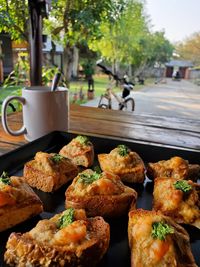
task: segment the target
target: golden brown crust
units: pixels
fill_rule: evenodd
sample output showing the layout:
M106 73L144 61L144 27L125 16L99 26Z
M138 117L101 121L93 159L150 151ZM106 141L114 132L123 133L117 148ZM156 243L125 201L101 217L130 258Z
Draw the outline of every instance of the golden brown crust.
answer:
M200 165L196 164L189 164L189 170L187 178L189 180L197 181L197 180L200 176Z
M65 193L66 199L65 204L67 208L71 207L76 208L80 208L85 209L88 216L93 216L114 217L118 217L122 215L127 214L130 208L134 209L136 205L137 193L135 190L124 185L122 183L118 177L118 181L112 182L114 193L105 192L103 188L99 188L101 187L100 183L103 184L99 179L99 181L92 184L93 187L88 194L88 188L89 186L85 188L85 192L81 193L79 188L76 189L77 185L79 186L80 182L78 180L79 176L74 179L72 184L68 188ZM116 175L105 173L102 174L103 178L110 174L115 180ZM116 187L116 185L119 189L120 188L118 193ZM107 190L109 185L105 184ZM83 171L85 172L89 170Z
M109 226L100 216L95 218L91 218L87 220L88 228L89 239L73 248L68 247L56 246L49 245L48 243L43 242L39 242L33 238L29 233L22 234L12 233L9 238L6 247L6 251L4 256L5 262L11 266L25 267L28 266L40 266L45 267L50 266L54 267L65 266L74 267L78 266L82 267L95 266L101 259L108 249L110 237L110 231Z
M147 166L147 175L150 179L154 179L158 177L172 177L175 179L190 179L196 182L200 174L200 165L196 164L189 164L188 161L180 157L173 157L168 160L165 160L159 161L155 163L148 163Z
M174 222L169 217L165 216L160 212L152 211L148 211L140 209L129 212L128 234L129 240L129 244L131 251L131 267L139 266L148 267L197 267L194 258L192 254L190 245L189 240L189 236L184 228ZM152 236L152 224L156 222L162 222L168 225L173 229L173 233L167 234L164 240L161 240Z
M100 164L101 170L111 172L119 176L123 182L136 183L143 183L145 178L145 171L144 164L142 160L139 155L135 152L130 151L127 156L120 156L117 148L115 148L108 154L100 154L99 153L98 158Z
M36 215L40 214L43 210L43 206L41 201L37 195L35 193L24 181L22 177L14 177L14 176L10 178L11 180L17 182L15 191L12 192L12 188L10 192L14 195L16 203L12 205L7 205L0 207L0 232L10 228Z
M67 158L71 159L74 164L88 168L88 167L92 166L92 165L94 161L94 148L92 143L88 141L86 144L83 144L78 141L77 138L74 138L70 143L65 146L60 150L59 154Z
M181 190L177 190L174 185L176 180L169 178L164 178L156 178L155 180L153 196L154 196L153 203L153 209L157 211L160 210L164 214L173 218L176 222L180 223L191 224L200 229L200 185L196 184L191 181L188 181L188 184L192 186L192 188L189 192L185 193ZM180 179L176 181L181 181Z
M65 158L64 158L59 162L55 163L51 161L51 157L55 154L51 154L40 152L38 152L35 157L35 159L31 161L26 163L24 166L24 178L29 185L45 192L51 192L56 190L62 186L63 185L70 181L78 174L78 170L75 164L72 163L69 159Z

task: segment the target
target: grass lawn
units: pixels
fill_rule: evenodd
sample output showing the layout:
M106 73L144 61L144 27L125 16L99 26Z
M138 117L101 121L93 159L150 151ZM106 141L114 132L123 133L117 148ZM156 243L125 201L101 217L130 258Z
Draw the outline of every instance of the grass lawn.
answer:
M21 88L23 87L19 86L12 86L4 88L0 87L0 113L1 115L1 111L2 101L8 96L14 95L16 96L20 96L21 94ZM15 100L13 102L12 100L12 103L15 107L18 111L19 110L21 109L21 104ZM8 113L12 112L12 110L8 105Z
M75 102L78 104L87 102L87 90L88 88L87 81L83 80L78 80L80 81L73 81L70 83L70 87L69 91L70 95L70 101L72 102L74 99L74 94L79 94L81 88L84 95L84 99L81 102L78 98ZM108 76L104 75L97 75L93 77L95 78L94 79L95 97L97 97L104 93L109 84ZM12 95L17 95L17 96L21 95L21 90L22 86L9 86L11 87L4 88L0 87L0 114L1 112L1 104L2 102L7 96ZM136 84L134 87L134 91L140 90L144 85L140 85ZM22 108L21 107L21 103L20 105L19 102L13 101L14 106L18 109ZM153 80L145 80L145 85L147 84L151 84ZM114 88L113 90L116 92L121 92L121 88ZM11 112L12 111L9 106L9 112Z

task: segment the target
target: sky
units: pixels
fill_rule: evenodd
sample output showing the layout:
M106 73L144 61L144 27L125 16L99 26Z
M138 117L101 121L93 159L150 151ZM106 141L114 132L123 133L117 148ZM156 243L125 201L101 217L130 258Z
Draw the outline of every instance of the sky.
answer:
M171 42L175 42L182 41L189 36L195 32L200 32L200 0L146 0L146 13L150 16L151 20L151 24L153 25L153 31L159 30L159 31L164 29L165 33L165 37L169 39Z

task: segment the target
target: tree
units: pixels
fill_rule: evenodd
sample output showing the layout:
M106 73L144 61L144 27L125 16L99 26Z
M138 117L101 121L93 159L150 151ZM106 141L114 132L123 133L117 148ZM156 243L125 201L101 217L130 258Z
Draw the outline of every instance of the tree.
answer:
M128 0L121 13L116 20L111 23L105 23L101 25L101 31L103 36L100 41L93 42L89 45L93 49L100 52L102 56L113 63L118 62L131 65L132 70L136 75L143 71L146 68L153 66L155 62L159 64L164 63L169 60L172 55L173 47L169 41L165 37L163 32L159 32L151 33L149 26L149 17L145 14L144 9L144 2L136 0Z
M64 55L63 60L64 70L64 74L68 81L69 81L71 73L72 62L73 56L74 46L78 47L82 42L97 38L102 34L99 29L100 23L104 20L106 20L113 5L115 1L109 0L73 0L75 1L67 0L52 0L52 9L50 13L49 19L45 23L46 31L52 38L54 40L61 43L64 47Z
M26 0L1 0L0 7L0 33L2 32L9 33L9 36L10 34L12 40L24 40L28 42L28 1Z
M98 40L94 41L90 43L90 47L95 50L100 51L103 57L111 61L112 63L121 62L132 64L134 60L136 60L137 56L140 52L140 41L143 36L148 32L147 22L143 12L143 2L136 0L129 0L124 2L120 12L118 12L118 16L113 20L102 24L100 28L103 36L100 41Z
M192 61L195 65L199 65L200 63L200 32L198 32L193 34L183 42L177 44L176 47L176 53L183 59Z

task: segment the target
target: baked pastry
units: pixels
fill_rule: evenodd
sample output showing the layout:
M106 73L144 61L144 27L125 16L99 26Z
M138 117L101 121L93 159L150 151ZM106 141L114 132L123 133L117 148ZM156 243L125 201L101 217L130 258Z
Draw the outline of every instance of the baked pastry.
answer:
M197 267L194 258L192 254L190 245L189 240L189 236L185 229L176 223L170 218L161 214L160 212L150 211L140 209L138 210L134 210L129 212L128 232L129 244L131 251L131 267L169 267Z
M200 228L200 185L194 183L190 180L186 181L187 180L177 180L170 178L155 178L153 197L154 197L153 202L153 207L155 210L159 210L164 214L169 216L179 223L191 224L199 228Z
M53 153L49 154L44 152L37 152L34 159L26 163L24 167L24 178L27 183L31 186L41 190L45 192L51 192L56 190L65 184L73 179L78 173L78 169L76 165L72 163L72 161L58 154Z
M93 166L92 165L94 161L94 149L93 145L86 136L80 136L80 135L73 139L72 140L72 141L61 149L59 153L59 154L72 160L73 163L79 166L82 166L87 168L91 166Z
M154 163L148 163L147 168L147 174L149 178L153 179L157 177L172 177L175 179L190 179L194 181L196 181L200 175L200 165L196 164L189 164L188 161L180 157L173 157L168 160L164 160Z
M119 176L123 182L138 183L142 183L144 182L145 174L145 170L143 161L137 153L130 150L127 146L123 145L118 145L115 149L111 150L109 154L99 154L98 157L99 162L102 170L105 171L111 172Z
M22 177L18 177L14 176L9 177L6 173L3 173L0 178L0 232L12 227L36 215L41 213L43 211L43 207L42 203L37 195L33 191L24 181Z
M62 266L69 267L75 267L77 266L82 267L95 266L102 258L108 249L110 237L110 231L109 224L104 221L102 217L87 218L83 210L75 210L71 208L59 214L58 214L48 220L47 219L39 221L35 228L28 232L23 234L19 233L12 233L9 238L6 246L6 250L4 257L6 263L11 266L16 266L20 267L25 266L58 267Z
M106 172L100 173L100 174L90 169L87 169L78 175L73 181L66 191L66 207L82 208L85 209L88 216L97 216L97 215L105 217L117 217L122 215L128 213L129 208L134 208L136 203L137 195L135 190L124 185L118 176L114 174Z

